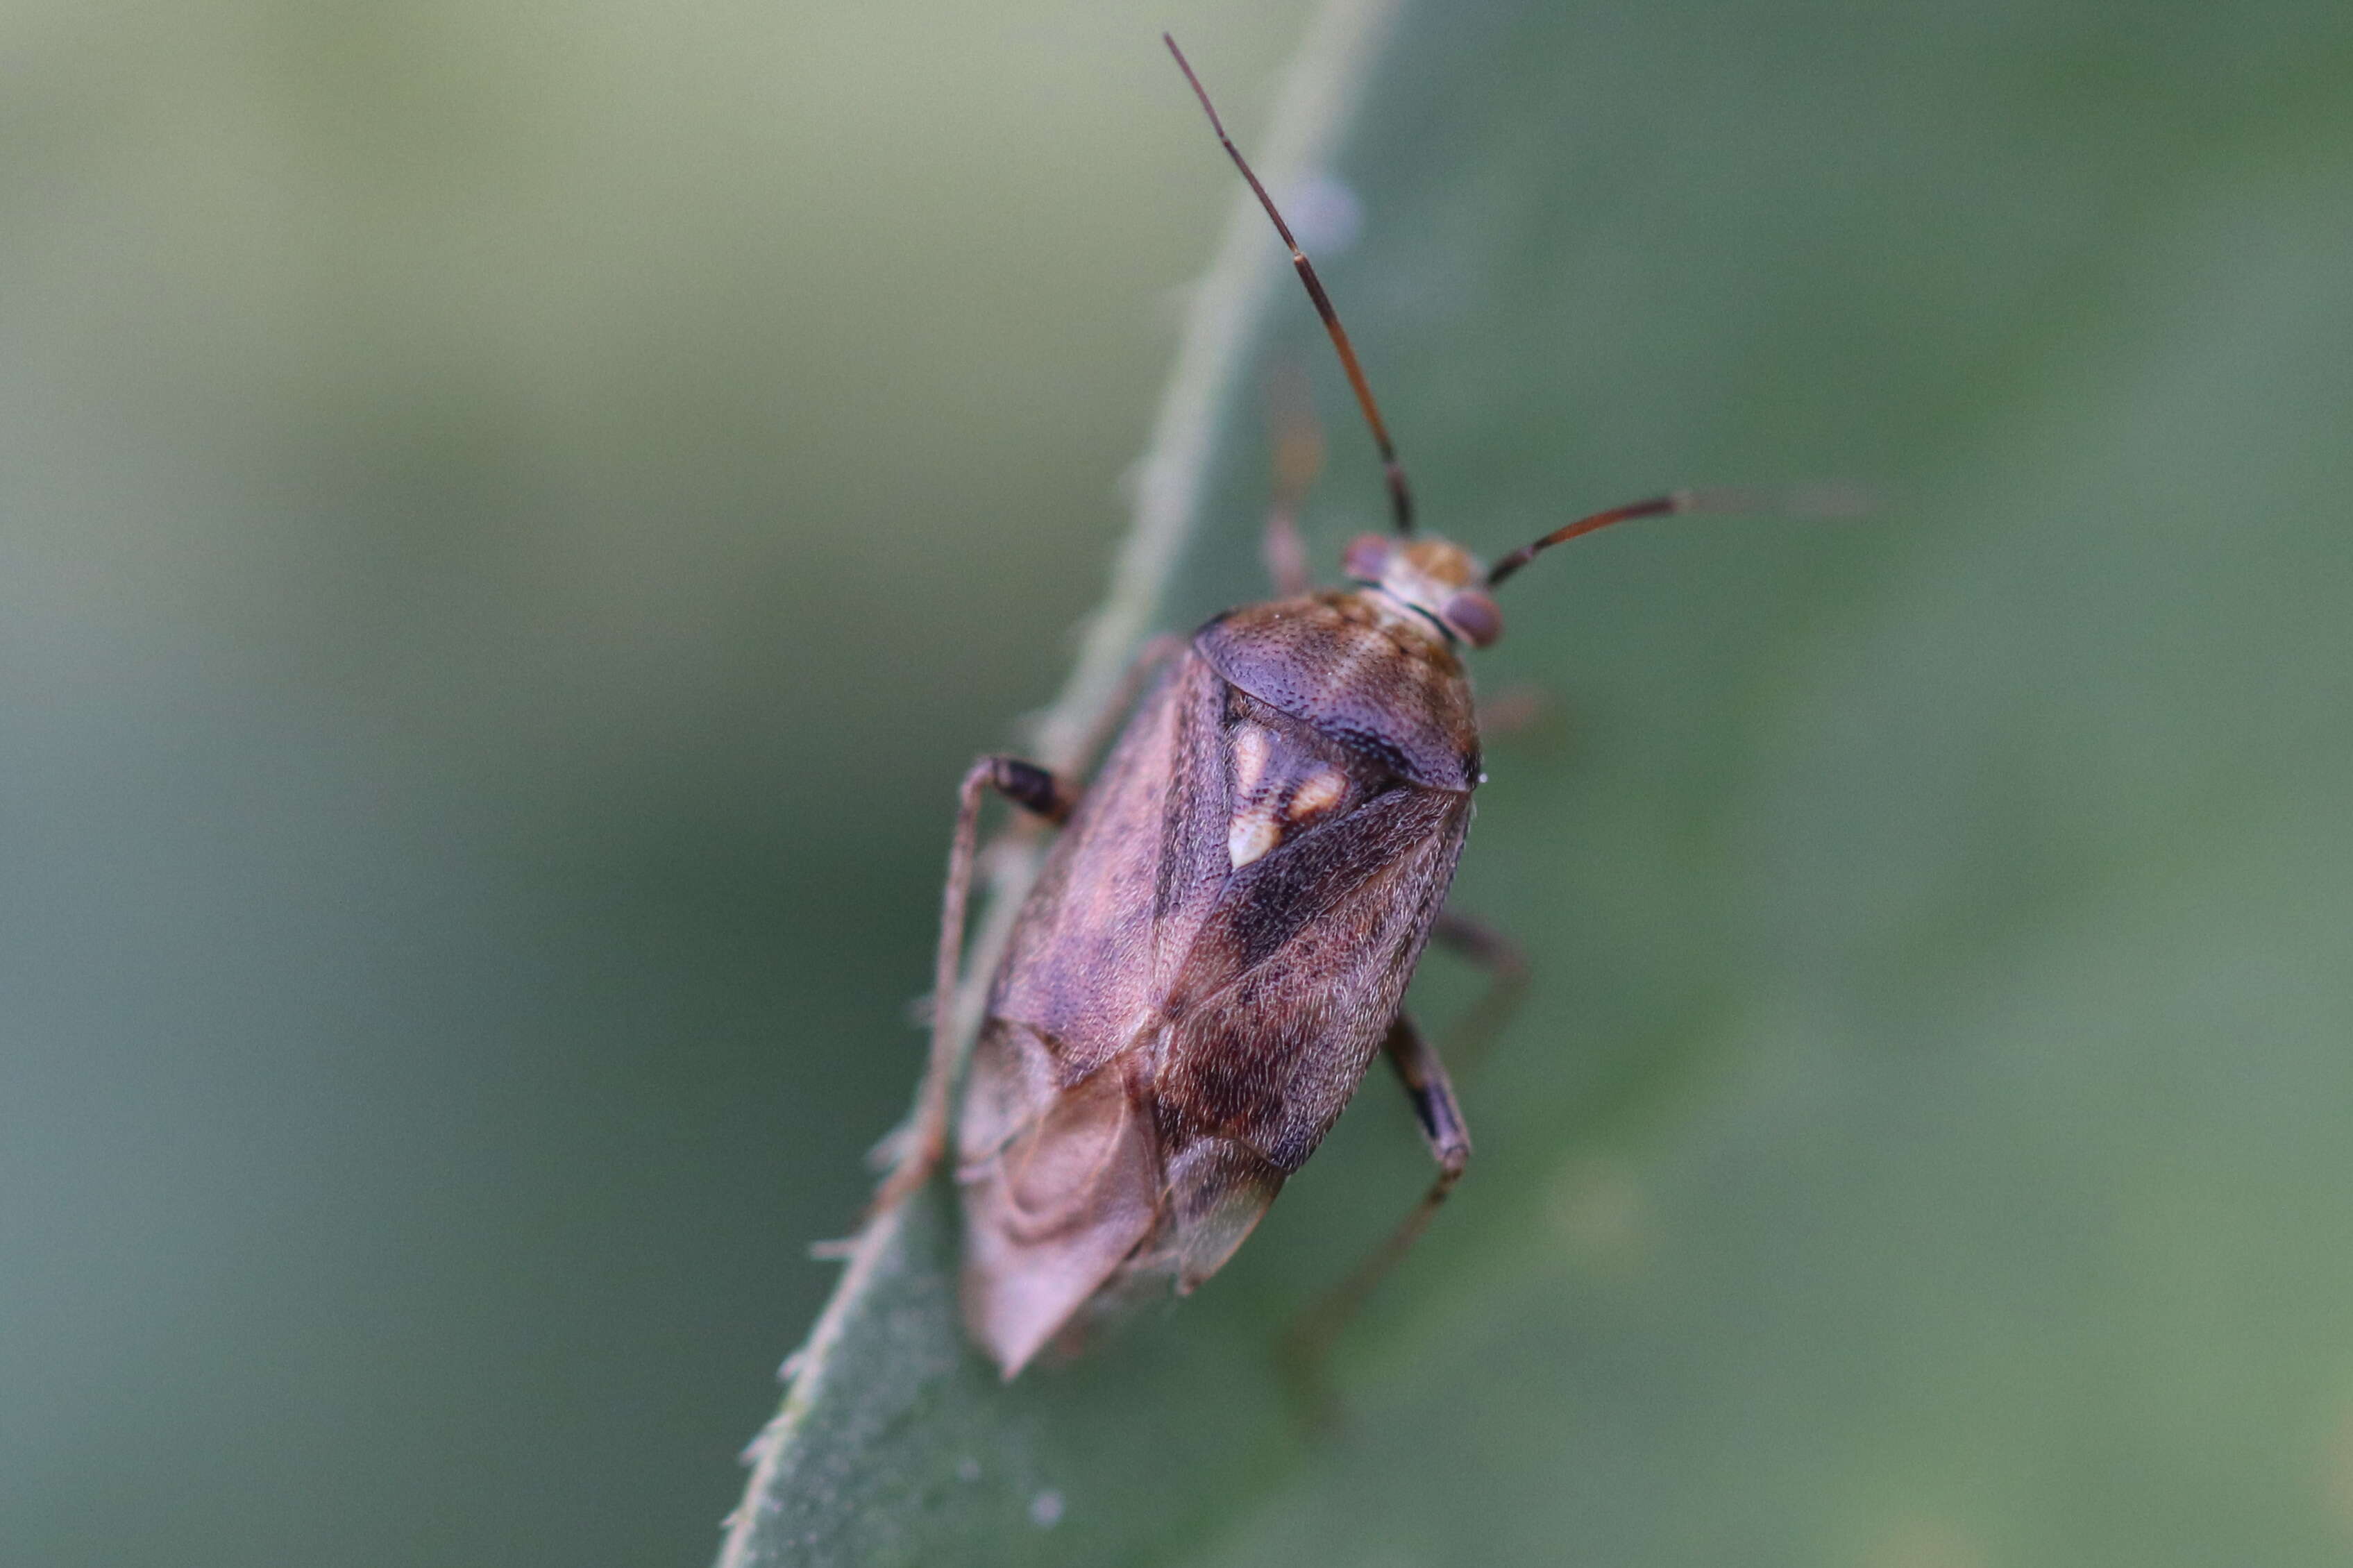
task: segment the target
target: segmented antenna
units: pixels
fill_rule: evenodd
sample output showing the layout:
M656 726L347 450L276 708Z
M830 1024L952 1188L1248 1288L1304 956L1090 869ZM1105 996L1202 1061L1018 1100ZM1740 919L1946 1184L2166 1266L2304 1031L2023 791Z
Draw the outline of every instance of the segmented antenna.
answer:
M1870 510L1869 497L1851 486L1826 484L1784 489L1683 489L1588 515L1551 532L1497 560L1485 577L1490 589L1524 567L1540 552L1569 540L1631 519L1687 513L1756 514L1828 518L1858 516Z
M1198 76L1171 35L1164 32L1164 41L1187 80L1224 148L1259 201L1291 253L1293 263L1335 346L1377 445L1391 501L1395 531L1409 535L1413 529L1413 506L1407 479L1358 359L1317 274L1269 195L1229 134Z

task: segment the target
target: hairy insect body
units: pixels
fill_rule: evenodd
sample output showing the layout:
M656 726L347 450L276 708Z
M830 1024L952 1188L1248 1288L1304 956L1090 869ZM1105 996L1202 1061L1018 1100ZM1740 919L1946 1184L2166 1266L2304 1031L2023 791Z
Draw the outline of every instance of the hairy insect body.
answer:
M1509 940L1459 914L1440 915L1482 777L1471 691L1457 649L1491 646L1504 630L1493 591L1545 550L1620 521L1693 511L1754 510L1753 493L1675 491L1575 519L1483 567L1457 544L1416 532L1410 489L1358 360L1316 274L1173 41L1164 37L1222 144L1280 234L1347 375L1385 469L1393 533L1358 537L1342 558L1352 591L1313 593L1293 517L1304 476L1281 461L1265 552L1282 597L1211 620L1161 674L1089 785L1008 756L978 758L962 781L934 961L934 995L956 993L982 800L991 791L1065 828L1018 919L990 989L955 1135L965 1220L965 1313L971 1331L1010 1378L1092 1301L1166 1280L1187 1291L1219 1269L1324 1136L1379 1051L1399 1076L1437 1168L1433 1182L1378 1249L1302 1318L1293 1339L1309 1370L1338 1324L1419 1236L1464 1171L1472 1147L1444 1062L1399 1003L1432 931L1493 976L1487 998L1465 1018L1464 1043L1482 1037L1520 991L1526 967ZM959 1048L952 1008L939 1006L915 1115L874 1209L883 1214L921 1187L946 1151Z
M1220 1268L1329 1130L1381 1046L1451 879L1481 773L1469 684L1447 634L1374 590L1297 596L1228 614L1204 626L1140 704L1050 857L997 971L970 1073L957 1140L966 1220L965 1313L972 1331L1010 1377L1092 1300L1164 1278L1187 1291Z

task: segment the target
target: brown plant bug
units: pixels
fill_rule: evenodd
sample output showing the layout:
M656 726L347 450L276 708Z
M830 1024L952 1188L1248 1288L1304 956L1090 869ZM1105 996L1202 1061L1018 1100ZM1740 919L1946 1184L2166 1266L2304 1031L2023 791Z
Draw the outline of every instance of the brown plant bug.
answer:
M1496 974L1473 1019L1490 1025L1516 991L1523 967L1507 942L1441 912L1483 774L1471 687L1458 650L1492 645L1503 629L1492 590L1550 546L1626 520L1693 511L1782 510L1748 493L1678 491L1582 517L1482 567L1453 542L1415 532L1411 490L1361 365L1316 273L1172 38L1163 36L1223 146L1274 225L1340 359L1383 463L1395 533L1358 537L1345 552L1347 589L1313 590L1292 517L1314 458L1284 441L1267 550L1280 598L1218 616L1184 642L1138 660L1139 701L1088 786L1008 756L982 757L963 778L943 906L930 1065L899 1164L876 1198L878 1212L918 1188L946 1152L958 1049L948 1006L958 975L981 805L991 791L1061 829L991 982L955 1134L966 1239L962 1299L968 1331L1010 1379L1088 1309L1162 1283L1187 1293L1220 1269L1336 1120L1378 1053L1398 1074L1440 1170L1382 1247L1307 1314L1299 1335L1315 1349L1417 1237L1463 1172L1472 1145L1443 1063L1399 1004L1426 942L1439 936Z

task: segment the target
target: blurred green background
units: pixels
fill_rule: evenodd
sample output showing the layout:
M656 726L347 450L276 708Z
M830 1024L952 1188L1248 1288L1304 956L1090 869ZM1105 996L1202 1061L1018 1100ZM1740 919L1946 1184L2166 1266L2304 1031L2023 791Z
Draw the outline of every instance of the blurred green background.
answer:
M923 992L955 777L1053 690L1125 520L1119 479L1142 445L1192 279L1213 249L1231 181L1156 43L1163 24L1214 40L1236 121L1259 129L1304 14L1294 5L18 5L0 20L0 1561L22 1564L704 1562L742 1480L734 1456L775 1404L774 1373L832 1282L805 1247L848 1227L866 1191L862 1152L902 1112L923 1045L906 1008Z
M1153 35L1185 37L1246 142L1262 132L1302 6L18 7L0 32L0 1559L43 1564L704 1561L788 1350L831 1282L802 1252L857 1212L863 1149L905 1105L953 778L1052 691L1122 524L1118 490L1232 190ZM1026 1380L1003 1405L1067 1512L970 1560L1831 1563L1890 1568L2353 1559L2353 14L2284 1L2244 5L1445 7L1407 16L1338 171L1363 201L1364 237L1326 268L1439 527L1489 551L1663 483L1859 477L1886 497L1871 524L1684 522L1582 543L1514 582L1485 685L1541 681L1554 717L1494 748L1461 895L1513 927L1544 966L1526 1016L1465 1096L1481 1155L1455 1205L1343 1351L1353 1428L1310 1451L1255 1394L1266 1332L1425 1179L1409 1120L1379 1083L1226 1277L1087 1367ZM1173 597L1176 624L1260 590L1249 542L1265 485L1258 379L1236 389L1212 526ZM1377 515L1377 482L1303 304L1263 356L1311 365L1335 450L1309 523L1320 554ZM1170 1462L1050 1448L1142 1404Z

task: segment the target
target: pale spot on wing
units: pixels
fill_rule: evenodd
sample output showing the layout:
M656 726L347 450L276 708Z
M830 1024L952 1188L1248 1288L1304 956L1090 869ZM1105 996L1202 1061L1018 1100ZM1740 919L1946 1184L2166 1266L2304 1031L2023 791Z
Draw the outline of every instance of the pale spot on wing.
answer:
M1232 796L1238 802L1247 800L1253 793L1262 776L1271 752L1272 737L1265 729L1254 724L1243 724L1235 729L1230 744L1230 762L1232 776Z
M1329 810L1345 799L1347 788L1347 779L1335 770L1324 769L1315 773L1301 783L1292 795L1287 813L1293 822L1304 821Z
M1235 815L1230 825L1229 837L1229 860L1233 868L1239 869L1264 855L1281 842L1282 827L1271 809L1253 808Z

